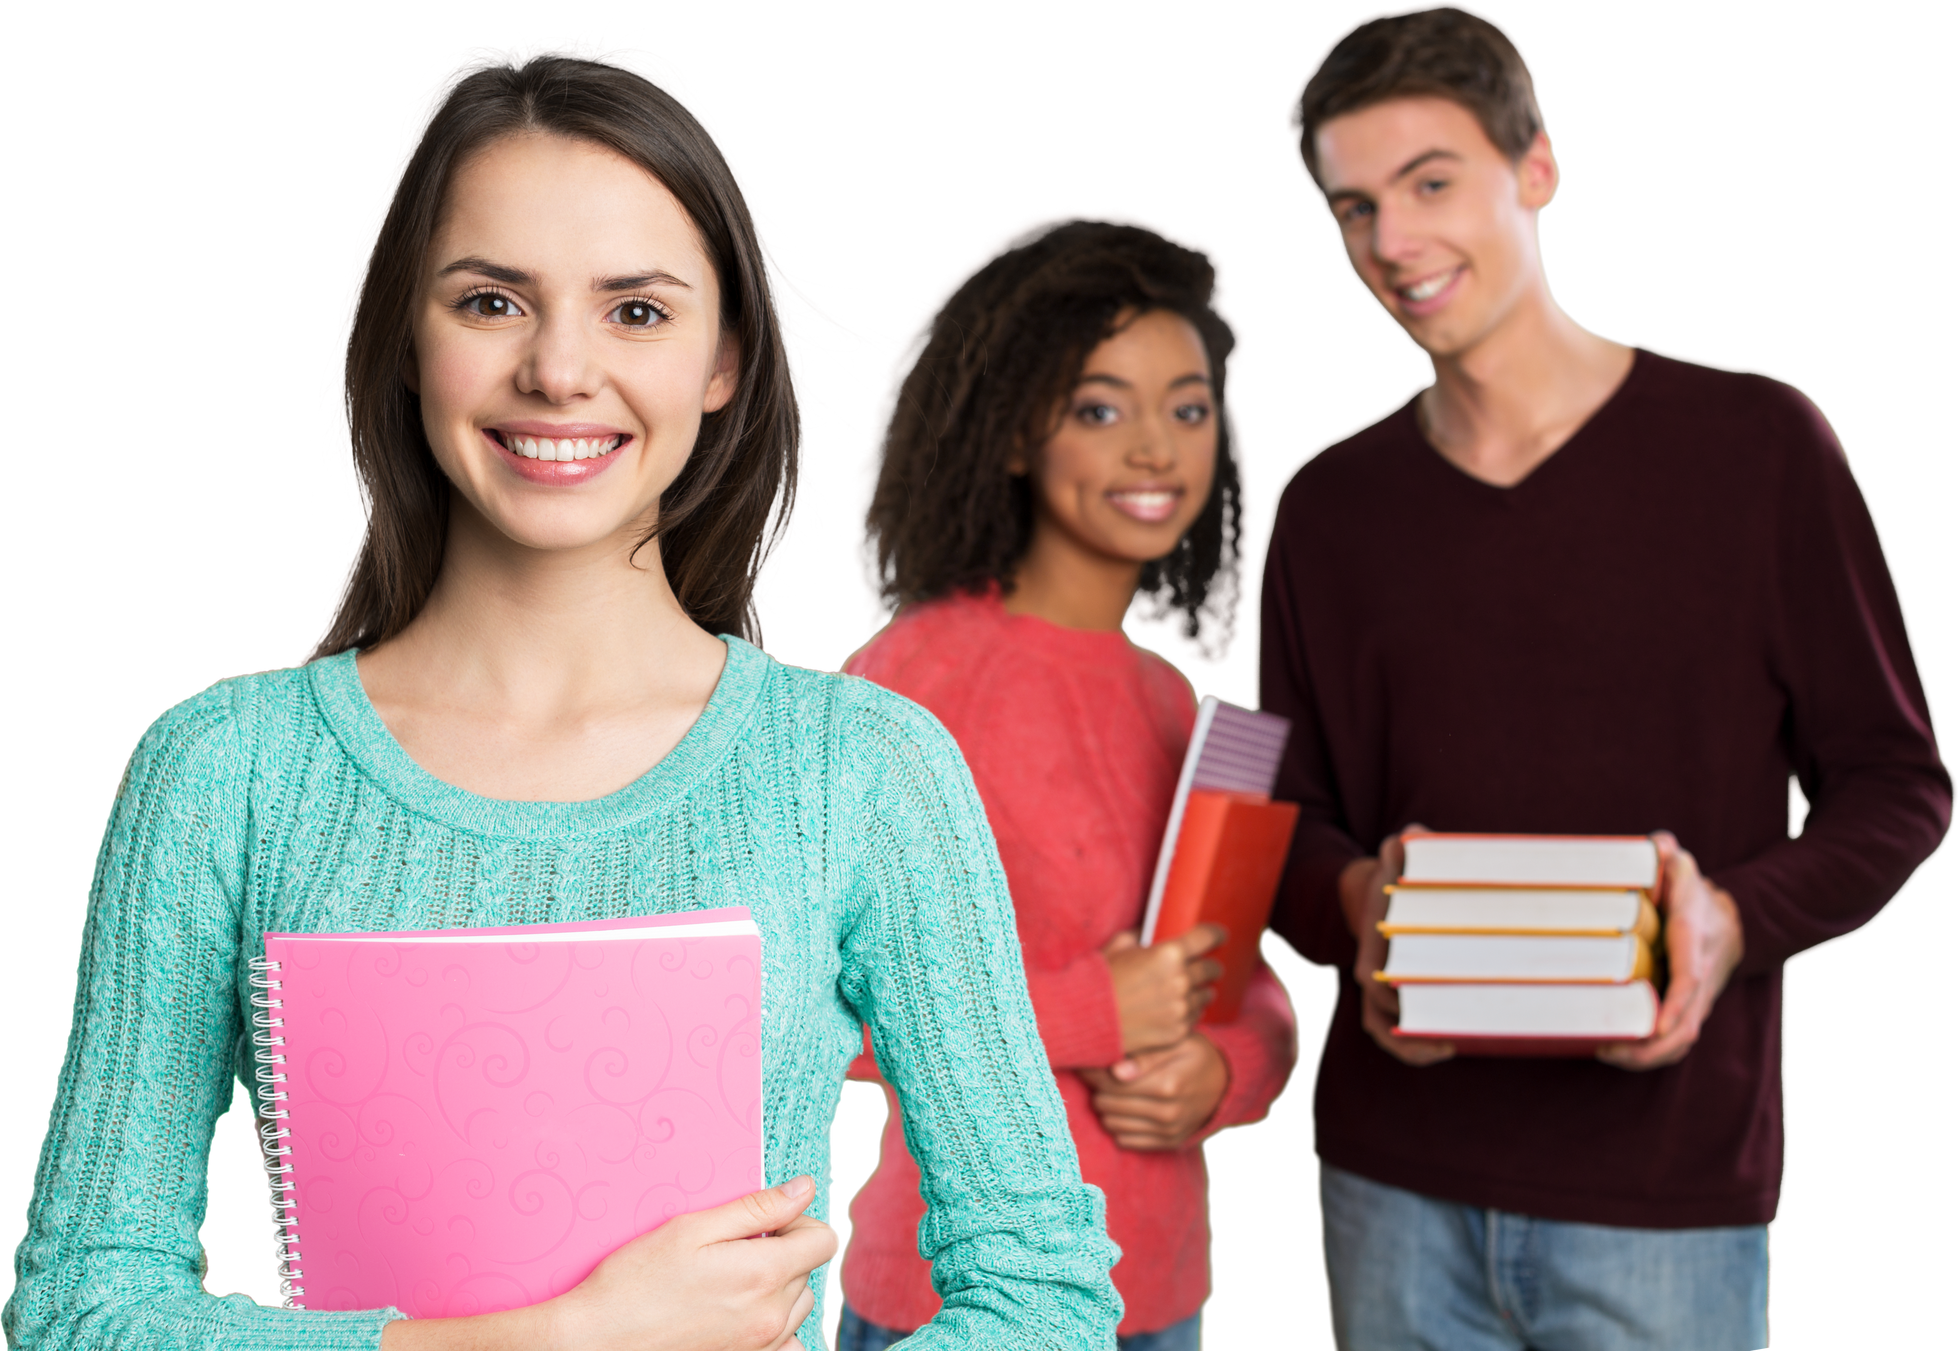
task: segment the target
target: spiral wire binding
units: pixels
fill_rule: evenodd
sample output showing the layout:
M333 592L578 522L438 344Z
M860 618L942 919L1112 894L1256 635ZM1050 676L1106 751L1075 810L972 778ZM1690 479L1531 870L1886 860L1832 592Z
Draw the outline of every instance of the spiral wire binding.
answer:
M297 1233L296 1199L286 1103L288 1099L283 1011L281 964L267 956L249 958L255 1072L259 1101L259 1132L275 1218L283 1308L302 1309L305 1293Z

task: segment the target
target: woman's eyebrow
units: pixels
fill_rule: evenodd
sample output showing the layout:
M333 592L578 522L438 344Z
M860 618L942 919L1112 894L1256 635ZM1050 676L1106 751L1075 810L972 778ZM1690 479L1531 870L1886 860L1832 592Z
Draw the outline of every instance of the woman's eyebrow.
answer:
M438 277L444 277L461 272L472 272L508 285L519 286L531 284L536 280L531 274L518 269L499 264L477 256L468 256L452 262L440 270Z
M1100 384L1119 389L1128 390L1134 388L1131 383L1119 377L1104 373L1083 374L1077 385ZM1190 372L1171 381L1167 388L1174 389L1193 384L1198 384L1209 388L1210 378L1201 372Z
M593 281L593 290L600 292L611 292L626 291L661 285L692 289L690 285L669 273L662 270L655 269L642 273L598 278Z
M443 277L462 272L474 273L507 285L522 286L535 284L537 278L533 274L476 256L468 256L452 262L441 269L437 276ZM644 272L595 278L592 285L595 292L605 293L627 291L658 285L692 289L689 284L663 270L651 269Z

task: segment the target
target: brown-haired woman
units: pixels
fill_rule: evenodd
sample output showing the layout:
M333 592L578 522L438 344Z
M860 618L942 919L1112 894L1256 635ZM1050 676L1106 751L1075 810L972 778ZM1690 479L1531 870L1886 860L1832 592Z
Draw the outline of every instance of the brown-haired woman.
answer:
M754 227L720 152L689 113L639 76L601 64L551 57L467 75L437 113L409 164L375 247L350 342L346 385L356 460L371 506L368 534L331 634L308 666L226 681L164 715L137 748L113 813L91 899L76 1014L6 1324L10 1346L622 1348L680 1351L820 1345L812 1273L835 1249L824 1215L828 1125L863 1022L911 1105L934 1200L929 1250L951 1296L920 1346L1107 1346L1116 1320L1099 1199L1081 1183L1022 982L1005 883L956 746L916 707L860 682L780 666L751 645L750 595L770 521L794 480L797 412ZM746 904L764 934L763 1169L781 1186L669 1223L627 1244L566 1293L499 1314L408 1322L388 1310L333 1310L332 1253L285 1251L302 1309L268 1309L201 1290L198 1236L212 1126L248 1053L249 965L265 931L371 931L600 918Z
M898 398L869 521L895 618L846 668L924 704L959 741L994 829L1010 884L1040 1032L1088 1179L1105 1191L1124 1311L1119 1344L1127 1351L1192 1351L1208 1286L1208 1230L1201 1139L1213 1130L1262 1117L1294 1062L1294 1022L1283 989L1262 966L1235 1022L1196 1028L1216 974L1214 929L1144 950L1135 935L1195 710L1190 687L1167 662L1128 643L1120 625L1139 592L1181 612L1190 635L1227 626L1236 565L1238 482L1222 400L1232 333L1211 307L1213 271L1205 257L1136 227L1073 221L1040 234L989 263L947 302ZM880 1351L932 1317L940 1302L914 1239L930 1188L906 1148L919 1138L911 1100L898 1086L878 1171L853 1203L839 1351Z

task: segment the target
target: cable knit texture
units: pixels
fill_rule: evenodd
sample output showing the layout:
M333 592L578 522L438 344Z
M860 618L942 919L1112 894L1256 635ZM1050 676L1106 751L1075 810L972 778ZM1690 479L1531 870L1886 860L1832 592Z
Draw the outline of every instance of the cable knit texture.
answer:
M864 1023L903 1102L907 1145L922 1167L929 1211L918 1233L945 1308L910 1344L919 1347L1111 1347L1118 1314L1100 1193L1085 1184L1029 1006L1007 890L983 812L957 748L928 713L861 680L788 668L734 638L716 694L687 738L641 779L604 799L574 803L507 802L475 796L428 776L393 740L366 698L350 652L300 668L225 681L164 715L143 739L125 775L98 864L84 938L73 1026L5 1319L9 1345L25 1348L373 1348L394 1311L331 1313L272 1309L200 1288L206 1168L214 1121L230 1102L232 1075L250 1079L247 965L266 931L365 931L579 920L746 904L763 932L766 1177L816 1176L815 1215L828 1215L828 1129ZM821 1347L820 1304L799 1333L806 1347Z
M849 663L849 669L922 704L941 720L966 753L1014 892L1034 1011L1086 1176L1107 1195L1109 1232L1124 1254L1113 1275L1125 1307L1122 1335L1161 1331L1196 1314L1209 1293L1209 1235L1203 1135L1261 1118L1286 1081L1295 1059L1295 1022L1283 987L1261 963L1235 1022L1202 1027L1229 1067L1229 1088L1200 1138L1172 1152L1123 1150L1102 1125L1078 1068L1110 1066L1122 1057L1121 1027L1110 970L1099 950L1118 932L1139 926L1196 709L1191 687L1169 663L1132 645L1121 633L1075 630L1005 611L997 593L953 596L908 607ZM924 1207L904 1112L892 1111L877 1171L852 1204L853 1230L841 1280L850 1307L873 1323L900 1329L925 1325L939 1308L933 1280L912 1238Z

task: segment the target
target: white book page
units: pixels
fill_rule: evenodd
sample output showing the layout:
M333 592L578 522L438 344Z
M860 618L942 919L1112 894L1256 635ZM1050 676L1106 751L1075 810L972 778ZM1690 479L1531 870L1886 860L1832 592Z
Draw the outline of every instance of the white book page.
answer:
M1630 931L1640 915L1641 892L1633 890L1458 888L1415 886L1392 891L1384 925L1391 929L1491 932L1563 930L1572 931Z
M1427 834L1406 836L1402 882L1510 885L1531 884L1561 886L1652 887L1657 883L1658 855L1652 840L1643 837L1499 836Z
M1400 1028L1406 1033L1421 1035L1552 1036L1640 1037L1650 1035L1658 1007L1651 985L1640 981L1621 985L1412 985L1400 989Z
M1638 941L1634 936L1597 937L1432 934L1404 934L1393 937L1384 974L1390 979L1447 979L1473 981L1546 980L1623 981L1631 977L1638 952Z

